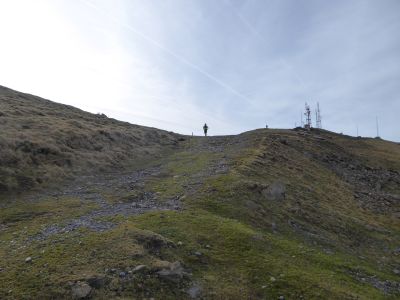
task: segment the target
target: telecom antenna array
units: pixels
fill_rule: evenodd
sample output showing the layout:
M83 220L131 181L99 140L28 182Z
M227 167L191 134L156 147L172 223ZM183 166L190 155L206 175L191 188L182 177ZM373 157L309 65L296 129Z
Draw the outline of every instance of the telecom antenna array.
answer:
M322 129L322 119L320 111L319 102L317 102L316 117L316 127L320 129Z
M312 125L311 116L311 112L310 107L306 102L305 104L305 111L304 115L306 116L306 122L304 126L304 128L309 129L311 129Z

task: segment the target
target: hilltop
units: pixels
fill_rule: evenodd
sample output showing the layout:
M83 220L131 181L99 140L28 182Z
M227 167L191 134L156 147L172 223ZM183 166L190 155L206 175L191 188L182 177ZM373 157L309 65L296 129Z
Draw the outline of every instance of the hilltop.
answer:
M3 189L0 216L0 299L88 298L103 299L115 298L196 299L398 299L400 293L400 145L379 139L354 138L322 130L294 130L260 129L233 136L199 137L182 136L155 129L128 124L28 95L0 88L0 125L8 130L0 132L1 182ZM56 150L42 151L43 146ZM31 179L18 180L20 175Z

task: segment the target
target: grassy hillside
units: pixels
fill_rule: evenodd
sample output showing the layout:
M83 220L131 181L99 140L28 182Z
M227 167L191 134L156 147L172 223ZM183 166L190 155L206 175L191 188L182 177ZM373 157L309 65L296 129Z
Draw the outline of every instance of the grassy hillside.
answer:
M0 299L81 299L85 298L106 299L399 299L400 293L400 145L382 140L353 138L321 130L283 130L261 129L234 136L208 137L187 137L172 147L176 138L166 133L154 131L171 138L136 150L141 154L148 150L154 157L112 172L89 173L58 185L34 192L5 197L0 214ZM96 150L85 149L81 157L90 157ZM31 153L27 152L18 153L22 162ZM135 126L138 131L154 130ZM102 168L102 162L96 161L96 166Z
M108 118L104 115L96 115L85 112L73 107L55 103L38 97L14 91L0 86L0 192L28 190L38 185L42 185L55 178L62 179L72 175L81 174L96 171L108 171L122 168L142 160L155 158L168 145L173 145L177 143L176 135L160 130L130 124Z

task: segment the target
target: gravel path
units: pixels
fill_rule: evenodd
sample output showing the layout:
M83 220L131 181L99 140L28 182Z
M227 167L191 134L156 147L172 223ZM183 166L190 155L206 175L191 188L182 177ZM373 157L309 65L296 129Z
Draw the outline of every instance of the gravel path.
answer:
M59 190L50 190L35 196L31 200L36 201L48 196L57 199L61 201L62 197L70 197L77 198L84 202L92 203L96 203L99 208L77 218L71 219L58 224L52 224L44 228L41 233L30 238L30 240L44 240L53 235L67 233L71 232L83 227L99 232L108 230L117 225L115 223L103 220L100 218L118 215L128 216L142 214L150 211L161 210L178 210L182 209L182 205L179 199L184 195L177 195L168 200L159 201L156 193L143 190L146 180L164 176L161 174L162 166L156 166L128 173L123 173L103 174L88 176L82 176L67 185ZM226 152L233 140L226 137L213 137L205 139L197 139L195 145L190 150L194 155L205 152L213 154L220 154L222 158L214 160L200 172L190 175L188 184L186 185L186 195L193 195L203 185L204 179L214 175L225 174L230 171L227 156L221 154ZM107 201L103 195L112 195L113 199L117 199L117 201Z
M61 191L55 192L50 192L52 197L59 197L68 196L81 199L82 201L95 202L100 207L89 213L74 219L68 220L60 224L52 224L43 229L41 233L33 237L32 240L43 240L53 235L57 234L68 233L82 227L86 227L95 231L104 231L113 228L116 224L102 220L99 218L117 215L127 216L141 214L149 211L160 210L177 210L181 209L180 201L176 197L167 201L159 202L155 193L149 192L141 192L131 198L125 198L123 202L111 203L105 200L100 191L115 195L116 197L121 196L133 191L140 191L143 186L146 179L159 175L160 171L160 167L141 170L127 174L110 174L103 176L92 176L82 177L70 184Z

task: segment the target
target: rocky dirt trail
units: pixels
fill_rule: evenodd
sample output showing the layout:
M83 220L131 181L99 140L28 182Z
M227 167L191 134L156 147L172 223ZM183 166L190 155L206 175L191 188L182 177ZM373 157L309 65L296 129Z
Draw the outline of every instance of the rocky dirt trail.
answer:
M29 240L44 240L51 236L58 234L68 233L83 227L99 232L108 230L117 225L113 222L102 220L103 217L108 217L117 215L128 216L142 214L150 211L161 210L182 210L182 204L180 199L183 195L177 195L165 201L159 201L157 193L144 190L145 182L162 176L163 164L158 166L146 168L131 172L93 175L80 177L67 185L57 190L50 190L34 196L31 201L37 201L43 198L50 197L60 201L64 197L71 197L80 199L84 203L96 203L99 207L90 212L77 218L66 220L59 224L52 224L43 228L40 234L33 236ZM190 174L185 185L186 195L194 195L203 184L205 179L213 175L226 174L229 170L228 158L225 154L232 143L232 139L228 137L209 137L197 139L189 148L189 152L194 155L201 153L217 154L218 158L214 160L199 172ZM116 201L108 201L104 195L111 195Z
M52 224L43 229L39 235L32 237L33 240L43 240L55 234L66 233L73 231L81 227L86 227L95 231L104 231L113 228L116 224L100 219L104 217L119 215L127 216L141 214L149 211L158 210L180 210L181 206L178 199L174 198L167 201L159 202L155 193L151 192L142 191L145 181L152 177L158 176L160 172L160 167L152 167L129 173L86 176L77 179L59 191L53 191L40 195L59 199L63 197L71 197L80 199L83 202L93 202L97 204L99 208L77 218L64 221L60 224ZM123 201L110 202L104 198L104 194L112 194L115 198L122 197Z
M234 136L214 136L216 137L196 138L188 141L188 146L186 150L194 157L200 154L209 154L214 157L199 172L190 173L187 177L187 181L184 185L186 196L191 196L197 193L203 185L206 178L226 174L231 170L230 161L233 157L231 152L233 144L238 144L238 139Z

